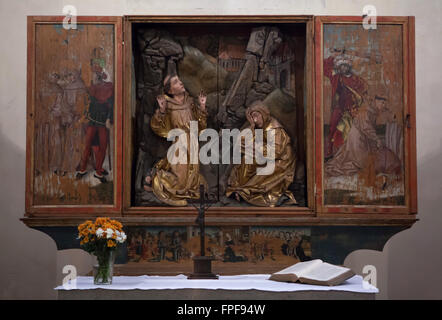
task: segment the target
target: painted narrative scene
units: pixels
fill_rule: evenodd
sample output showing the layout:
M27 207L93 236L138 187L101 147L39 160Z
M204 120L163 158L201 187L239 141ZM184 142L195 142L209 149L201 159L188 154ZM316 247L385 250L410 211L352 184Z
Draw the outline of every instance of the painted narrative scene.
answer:
M311 260L311 233L309 228L289 227L272 227L230 226L228 227L206 227L205 232L205 240L206 256L214 256L213 267L215 272L218 268L222 268L224 274L244 273L246 269L253 274L256 270L274 272L285 266L298 262ZM125 272L133 274L141 273L146 270L158 270L162 273L190 272L193 267L193 257L200 253L200 234L199 228L190 226L184 227L144 227L130 228L128 233L127 252L127 263L124 268Z
M133 121L132 206L189 206L189 202L199 199L199 188L202 184L214 206L256 206L265 207L288 206L306 206L306 154L304 72L305 62L305 25L231 24L227 25L203 24L196 25L188 24L136 24L133 31L133 56L136 86L134 90ZM248 148L241 143L239 157L235 158L234 142L246 131L251 133L241 141L251 141L256 153L258 141L262 142L264 155L274 151L273 170L266 174L258 174L267 165L256 158L247 162ZM168 141L167 136L174 129L180 129L186 149L174 150L190 162L174 164L167 156L178 139ZM270 140L274 142L274 149L268 148ZM193 136L192 129L197 130L197 135ZM199 159L192 161L195 154Z
M114 200L113 190L115 134L114 125L114 25L77 24L77 29L65 29L62 24L37 24L36 28L35 69L34 128L35 137L33 158L34 172L33 182L34 205L92 205L113 204Z
M325 205L405 205L404 150L404 124L402 27L397 25L388 25L378 24L377 29L365 30L362 25L340 24L324 24L323 78L324 160L323 164Z

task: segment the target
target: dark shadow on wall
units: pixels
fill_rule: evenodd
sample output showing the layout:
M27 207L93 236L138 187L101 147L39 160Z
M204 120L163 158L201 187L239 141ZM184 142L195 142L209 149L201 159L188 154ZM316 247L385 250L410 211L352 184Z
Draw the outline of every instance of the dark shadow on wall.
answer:
M55 242L48 236L41 232L29 228L18 219L24 217L25 207L25 148L21 148L7 137L0 126L0 174L1 178L0 189L0 246L1 250L0 259L0 299L57 299L57 294L54 289L56 282L56 268L57 254Z
M442 299L442 275L440 271L442 267L442 234L441 230L442 222L441 206L442 186L442 145L431 153L418 160L418 221L411 229L394 236L389 242L388 273L389 289L389 299Z

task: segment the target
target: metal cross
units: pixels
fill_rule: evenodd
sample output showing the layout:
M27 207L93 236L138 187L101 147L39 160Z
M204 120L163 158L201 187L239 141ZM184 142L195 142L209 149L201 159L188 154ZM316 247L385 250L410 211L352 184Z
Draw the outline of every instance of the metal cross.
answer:
M205 256L205 211L210 208L210 206L216 201L211 201L207 199L206 200L205 194L206 195L203 184L201 184L200 187L200 196L199 200L191 201L189 201L192 205L194 207L197 209L198 213L197 219L194 221L199 225L200 231L200 254L201 256Z

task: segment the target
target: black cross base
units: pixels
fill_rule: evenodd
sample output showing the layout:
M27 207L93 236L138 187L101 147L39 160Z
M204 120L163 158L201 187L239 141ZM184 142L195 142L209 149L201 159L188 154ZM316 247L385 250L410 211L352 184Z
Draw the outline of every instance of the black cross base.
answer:
M210 256L195 256L194 258L193 256L194 266L194 272L188 276L188 279L218 279L218 276L211 272L211 262L216 259L215 258Z

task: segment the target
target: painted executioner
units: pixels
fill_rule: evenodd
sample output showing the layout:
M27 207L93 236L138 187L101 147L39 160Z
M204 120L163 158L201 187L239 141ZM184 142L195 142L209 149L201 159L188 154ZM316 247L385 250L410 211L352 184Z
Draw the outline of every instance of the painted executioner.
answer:
M247 128L251 129L253 134L253 144L256 138L255 128L263 129L264 151L262 152L266 153L267 140L268 132L273 129L275 133L275 167L273 173L266 175L258 175L257 172L258 165L254 156L252 164L246 164L245 159L246 150L243 145L241 148L242 155L241 164L234 165L228 179L228 186L226 192L227 197L235 195L236 200L240 201L240 197L252 205L261 206L268 206L273 207L279 204L284 195L288 197L290 203L296 204L296 201L291 191L288 190L289 185L293 182L296 160L289 135L278 121L270 115L269 109L260 101L255 101L246 111L246 115L248 122Z
M91 60L92 69L94 72L94 82L88 89L90 99L90 103L86 115L88 122L86 130L84 149L81 158L79 169L76 175L77 179L80 179L87 174L87 165L93 148L95 156L95 170L94 177L98 179L103 183L107 181L105 177L109 173L103 167L106 154L106 150L108 145L108 129L111 128L111 123L113 120L113 108L114 103L113 99L114 87L112 82L107 81L107 75L104 69L104 59L96 58ZM98 147L92 147L98 143Z
M165 94L157 97L157 101L159 106L152 118L150 124L153 131L158 135L162 137L167 138L169 131L173 129L180 129L184 131L187 137L187 142L191 143L190 134L190 121L198 121L198 131L205 129L207 124L206 96L202 91L198 97L198 105L185 89L183 84L177 75L167 75L163 82ZM196 164L190 162L190 154L191 146L188 144L187 153L187 163L179 162L175 164L170 163L166 157L158 161L154 167L152 177L148 176L145 178L147 184L151 184L151 188L155 196L161 201L167 204L175 206L183 206L187 205L187 199L197 199L200 197L199 193L200 184L206 184L204 177L200 174L198 160Z
M341 130L338 129L338 125L341 121L344 114L351 114L352 109L359 107L362 102L362 98L365 94L367 90L367 84L363 79L352 72L352 60L342 52L338 51L333 51L330 57L324 60L323 70L324 76L329 77L332 89L331 115L328 134L325 141L325 159L329 158L333 156L345 140Z

